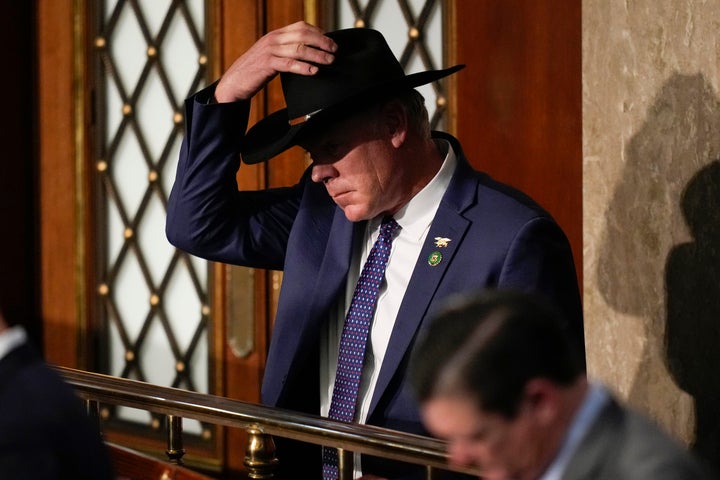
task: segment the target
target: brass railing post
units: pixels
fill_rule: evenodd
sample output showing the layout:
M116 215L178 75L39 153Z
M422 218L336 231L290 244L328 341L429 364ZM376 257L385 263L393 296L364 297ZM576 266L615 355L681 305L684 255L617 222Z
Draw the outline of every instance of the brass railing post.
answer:
M102 428L100 412L100 405L98 401L90 399L86 400L86 411L89 418L93 425L94 425L101 436L103 435Z
M271 435L265 434L256 426L252 426L247 429L248 439L244 464L248 471L248 477L252 479L272 479L279 462L276 456L276 450L274 441Z
M182 465L183 463L182 458L185 453L183 446L182 418L174 415L167 415L167 447L166 454L170 462L175 464Z
M351 480L353 477L354 464L353 457L353 452L340 448L337 449L338 455L338 470L339 476L338 480Z

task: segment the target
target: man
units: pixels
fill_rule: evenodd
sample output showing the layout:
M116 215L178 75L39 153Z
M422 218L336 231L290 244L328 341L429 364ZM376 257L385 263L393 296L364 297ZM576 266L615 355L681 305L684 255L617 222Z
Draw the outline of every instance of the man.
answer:
M567 313L576 342L582 347L583 329L577 281L568 241L554 220L528 197L470 168L458 141L448 134L430 131L428 116L416 87L459 71L463 66L406 75L380 33L369 29L351 29L328 33L301 21L265 35L231 65L219 81L186 100L186 130L174 185L168 202L167 237L177 247L209 260L285 271L262 388L264 404L420 434L426 433L406 381L405 368L416 334L424 328L425 319L446 296L472 287L507 286L543 293ZM383 241L385 257L378 269L380 295L368 301L371 330L356 359L362 362L357 399L347 400L346 417L337 415L333 397L338 359L344 376L347 357L342 331L356 316L354 287L366 285L363 266L377 237ZM314 162L295 186L255 192L238 192L235 177L240 164L266 161L295 144L307 149ZM279 73L287 107L268 116L245 133L251 97ZM408 467L364 457L355 472L390 477L405 474ZM299 454L299 448L277 446L282 465L296 466L294 456L319 460L319 455ZM392 234L379 236L383 218L392 216Z
M709 478L687 451L641 415L621 406L603 385L586 380L580 355L558 313L544 301L531 294L505 291L468 295L453 302L433 321L416 347L411 362L411 378L421 404L422 417L430 432L448 442L448 455L452 464L478 467L484 480L545 480L605 479L620 480L685 480Z
M58 480L69 479L110 480L115 479L111 465L109 454L97 430L88 419L81 401L59 375L47 365L29 342L24 327L17 322L16 310L7 291L1 290L0 295L0 477L4 480Z

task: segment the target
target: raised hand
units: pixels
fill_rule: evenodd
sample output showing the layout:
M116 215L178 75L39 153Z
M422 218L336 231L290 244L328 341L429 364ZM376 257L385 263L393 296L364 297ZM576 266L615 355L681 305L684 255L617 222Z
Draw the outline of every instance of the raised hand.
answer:
M326 36L322 30L304 21L300 21L268 33L262 37L249 49L234 62L223 75L215 91L215 98L219 103L250 99L280 72L290 72L302 75L314 75L318 69L317 65L332 64L337 46L333 40Z

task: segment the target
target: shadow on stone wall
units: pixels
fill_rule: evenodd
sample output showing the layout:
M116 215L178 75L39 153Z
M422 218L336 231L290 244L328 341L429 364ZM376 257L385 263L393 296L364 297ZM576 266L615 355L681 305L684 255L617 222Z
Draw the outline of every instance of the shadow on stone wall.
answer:
M692 178L682 196L681 208L693 237L692 241L675 246L669 253L666 270L667 322L665 331L668 367L679 387L694 397L696 424L696 438L694 446L699 455L714 462L716 467L720 470L720 163L716 160L703 168Z
M679 400L675 384L693 397L696 422L693 448L700 455L720 469L720 332L720 175L717 159L720 152L720 100L703 75L686 75L674 74L662 87L649 110L644 124L627 143L624 170L606 211L606 226L599 253L597 279L603 299L616 311L642 318L646 340L629 396L632 403L646 406L651 413L672 423Z

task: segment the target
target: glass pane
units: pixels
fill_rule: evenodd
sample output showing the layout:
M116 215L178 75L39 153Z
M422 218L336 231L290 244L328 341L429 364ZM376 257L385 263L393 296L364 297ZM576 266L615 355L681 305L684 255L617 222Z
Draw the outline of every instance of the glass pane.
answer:
M401 62L407 74L432 69L438 69L446 67L443 56L443 37L442 2L437 0L379 0L375 2L352 0L336 0L337 29L363 26L375 29L383 33L392 51ZM438 94L432 84L418 86L417 90L425 97L427 109L432 120L437 108ZM442 128L444 109L439 120L433 124L433 128ZM429 58L424 60L420 53L422 48ZM406 59L402 58L407 49L411 55ZM443 90L438 90L442 95Z
M176 114L182 111L183 100L193 91L203 86L196 79L206 77L205 0L188 0L181 2L170 0L106 0L101 2L95 41L97 65L97 98L101 129L96 139L96 185L100 198L96 220L98 241L94 245L98 266L98 295L107 337L99 364L106 365L106 373L159 384L210 393L209 357L211 353L208 330L211 308L208 297L209 263L177 251L165 238L165 205L173 180L183 132ZM152 426L153 418L149 413L118 407L113 413L118 419ZM185 421L185 432L199 433L203 430L198 422Z

